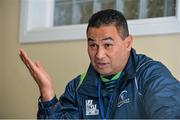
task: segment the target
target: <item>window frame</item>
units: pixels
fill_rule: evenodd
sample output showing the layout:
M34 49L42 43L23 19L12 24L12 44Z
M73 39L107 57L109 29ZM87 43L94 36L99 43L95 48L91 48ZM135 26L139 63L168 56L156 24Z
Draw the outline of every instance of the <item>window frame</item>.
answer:
M52 24L54 2L54 0L21 0L21 8L20 13L21 11L20 18L20 26L19 39L20 43L44 42L57 41L79 40L83 40L86 39L86 32L87 24L68 25L64 26L60 26L54 27ZM176 16L171 17L153 18L142 19L132 20L127 20L129 28L130 33L134 36L156 35L167 34L171 34L180 33L180 4L179 0L176 0ZM37 12L40 12L46 10L46 14L41 16L44 20L45 21L41 21L34 19L37 11L37 6L36 8L34 7L38 4L34 2L31 1L35 1L44 2L44 4L39 4L38 8L42 8ZM39 23L37 22L35 21L39 21Z

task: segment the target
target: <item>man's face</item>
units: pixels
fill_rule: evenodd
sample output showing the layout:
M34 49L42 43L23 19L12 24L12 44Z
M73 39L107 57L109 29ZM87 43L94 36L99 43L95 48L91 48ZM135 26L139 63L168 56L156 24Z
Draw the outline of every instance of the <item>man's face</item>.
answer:
M123 70L128 60L132 44L132 40L131 36L126 37L123 41L115 26L113 25L109 25L107 26L102 26L98 28L94 27L90 27L87 34L88 42L88 52L90 60L96 71L103 75L110 75L115 74Z

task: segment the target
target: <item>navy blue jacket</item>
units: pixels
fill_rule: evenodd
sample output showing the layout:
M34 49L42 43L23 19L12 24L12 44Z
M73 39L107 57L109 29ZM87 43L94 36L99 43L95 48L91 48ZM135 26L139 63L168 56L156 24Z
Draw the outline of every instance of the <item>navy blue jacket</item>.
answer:
M113 99L110 105L110 109L109 113L106 113L107 108L109 101L109 97L106 92L103 83L102 85L101 92L105 109L104 114L108 114L108 118L114 119L121 118L180 118L180 82L174 78L170 72L164 65L157 61L155 61L148 57L144 55L140 54L136 54L135 50L132 48L128 62L123 71L123 75L119 79L115 88L113 95ZM66 118L97 119L101 119L101 116L98 93L98 82L100 79L99 74L95 70L91 64L86 74L80 75L74 79L70 81L66 87L64 94L60 97L59 101L55 96L51 101L45 102L39 101L38 118Z

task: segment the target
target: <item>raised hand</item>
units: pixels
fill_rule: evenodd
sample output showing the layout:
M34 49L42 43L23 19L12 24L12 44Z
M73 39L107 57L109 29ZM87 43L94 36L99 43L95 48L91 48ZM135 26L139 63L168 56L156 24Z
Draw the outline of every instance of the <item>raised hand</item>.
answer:
M31 74L32 78L33 77L37 84L39 88L42 100L45 101L51 100L55 95L53 84L52 78L50 76L45 70L40 62L40 61L33 62L28 56L26 52L22 49L20 49L20 53L19 55L21 59L28 69Z

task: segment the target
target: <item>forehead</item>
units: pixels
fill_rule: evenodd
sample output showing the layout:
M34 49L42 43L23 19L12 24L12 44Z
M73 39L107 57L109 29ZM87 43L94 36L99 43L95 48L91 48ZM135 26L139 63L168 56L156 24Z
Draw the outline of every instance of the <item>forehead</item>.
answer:
M89 38L103 39L105 37L115 37L120 36L119 33L114 25L108 25L104 26L96 27L91 27L88 29L87 36Z

